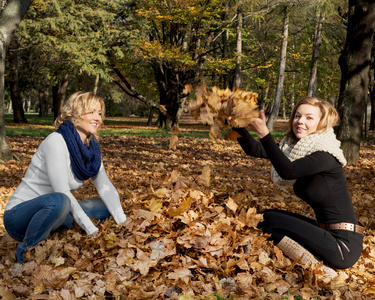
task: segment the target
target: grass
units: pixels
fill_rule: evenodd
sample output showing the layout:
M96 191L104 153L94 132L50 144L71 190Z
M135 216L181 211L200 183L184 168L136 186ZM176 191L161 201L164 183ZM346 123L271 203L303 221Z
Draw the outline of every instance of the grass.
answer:
M171 137L171 132L170 131L157 128L155 125L147 126L147 119L143 118L113 118L109 117L105 119L104 126L100 129L99 136L111 136L115 137L124 136L153 137ZM56 129L53 125L53 116L44 117L40 117L36 114L25 114L29 123L19 124L13 122L13 117L10 113L5 115L5 127L7 136L46 136L55 131ZM179 137L209 138L209 127L198 123L191 123L182 121L180 125L181 134L180 132ZM286 133L277 131L272 133L274 137L282 137Z

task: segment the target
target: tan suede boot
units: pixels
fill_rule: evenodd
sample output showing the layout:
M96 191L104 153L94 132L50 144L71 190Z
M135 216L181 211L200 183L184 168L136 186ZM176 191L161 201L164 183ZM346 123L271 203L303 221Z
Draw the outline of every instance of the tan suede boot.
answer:
M299 263L305 265L312 265L320 262L311 252L310 252L295 241L287 236L285 236L276 246L287 256L291 259L294 260L298 258L302 257ZM336 271L329 267L323 264L322 268L324 271L326 276L332 278L336 277L338 275Z

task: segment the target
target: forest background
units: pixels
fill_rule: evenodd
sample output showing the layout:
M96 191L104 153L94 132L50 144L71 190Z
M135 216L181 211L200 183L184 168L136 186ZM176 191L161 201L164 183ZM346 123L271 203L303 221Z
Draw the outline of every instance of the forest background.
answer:
M295 102L306 94L317 95L340 107L343 64L338 62L346 50L351 1L145 1L51 1L33 1L9 44L6 57L4 99L1 108L7 135L0 139L9 144L13 159L1 165L1 196L4 203L20 181L33 153L43 137L53 130L51 124L65 98L77 90L93 91L105 99L108 117L143 117L141 126L108 118L107 123L108 133L101 142L111 178L120 190L129 219L125 228L117 228L110 222L103 225L101 237L95 243L77 233L57 233L51 241L30 251L30 262L24 266L16 265L11 255L15 245L5 234L1 239L3 254L0 267L4 271L0 291L3 297L48 297L59 299L74 297L102 297L156 298L167 295L171 297L230 297L234 298L301 297L374 297L374 263L372 207L374 199L373 145L369 141L356 142L356 155L347 171L357 212L368 229L362 259L354 268L344 272L333 283L322 277L319 271L295 268L255 228L254 222L259 220L261 211L268 207L292 207L297 212L312 213L292 196L277 190L277 203L273 203L275 187L267 181L269 165L265 162L244 160L237 146L221 139L213 142L201 135L189 117L188 130L180 126L180 142L174 151L168 147L168 133L154 128L172 129L173 125L184 125L186 103L195 96L193 91L187 95L182 92L187 84L233 89L237 87L258 93L258 106L266 110L270 127L279 138L285 133L285 121ZM360 110L351 127L361 127L358 136L371 135L374 128L374 83L373 52L369 51L366 85L358 94L366 96L350 111ZM93 193L89 183L80 196L84 197ZM136 132L152 136L147 138L138 137ZM133 131L133 137L125 136L127 130ZM2 1L4 12L8 1ZM341 107L350 107L341 100ZM370 115L366 116L368 103Z

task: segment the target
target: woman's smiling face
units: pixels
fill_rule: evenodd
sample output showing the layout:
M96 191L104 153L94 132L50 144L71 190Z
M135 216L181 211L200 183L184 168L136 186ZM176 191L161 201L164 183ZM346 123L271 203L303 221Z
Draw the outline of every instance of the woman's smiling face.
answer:
M81 119L76 126L76 129L80 136L83 143L85 143L86 139L92 135L95 135L97 132L99 127L102 123L102 112L101 103L98 101L91 110L90 112L84 114Z
M294 116L293 123L293 131L296 137L299 139L303 138L317 131L321 117L321 113L320 108L309 104L301 104L297 109Z

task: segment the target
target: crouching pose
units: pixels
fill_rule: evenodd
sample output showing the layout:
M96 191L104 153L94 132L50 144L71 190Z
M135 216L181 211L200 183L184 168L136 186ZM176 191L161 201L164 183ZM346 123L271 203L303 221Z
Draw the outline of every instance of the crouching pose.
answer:
M357 262L361 254L364 228L357 220L349 192L343 168L346 164L339 142L336 138L333 128L338 122L338 113L332 105L322 99L314 97L304 97L296 104L289 121L289 129L285 138L277 145L268 130L264 111L260 111L260 116L251 124L258 136L259 142L252 137L245 128L234 129L242 136L237 140L246 154L255 157L268 158L272 164L271 176L274 183L279 186L286 188L293 187L295 194L311 206L315 213L316 220L295 213L274 209L264 211L264 221L259 224L259 228L271 235L271 240L288 256L293 259L302 257L301 264L312 264L322 260L327 274L335 277L336 272L331 268L344 269L350 267Z
M112 215L117 224L124 222L126 218L119 199L119 194L109 179L103 165L100 149L95 136L102 122L105 108L103 100L92 93L75 92L66 102L61 111L61 115L56 119L55 124L58 128L56 132L52 133L42 142L34 155L22 181L9 199L4 212L4 225L9 235L16 240L22 242L17 246L16 258L19 262L24 263L23 254L27 247L31 247L43 240L47 239L51 232L64 225L71 229L73 225L73 218L88 235L95 237L98 235L98 229L89 218L104 220ZM71 193L83 186L84 181L92 177L99 194L100 198L89 199L78 201Z

